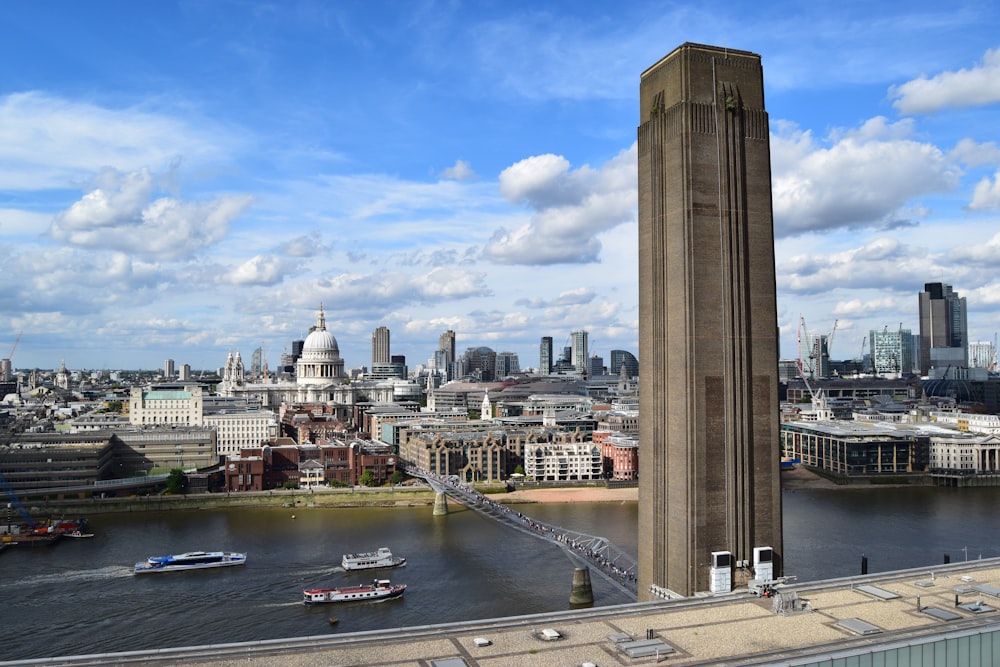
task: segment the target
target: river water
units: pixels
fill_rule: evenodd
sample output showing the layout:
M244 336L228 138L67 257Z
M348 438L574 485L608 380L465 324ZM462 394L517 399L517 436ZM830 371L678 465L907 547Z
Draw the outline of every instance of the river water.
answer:
M0 616L4 633L0 648L0 660L8 660L257 640L369 630L567 610L574 565L560 548L496 523L453 504L447 517L434 517L430 508L258 509L101 515L90 518L94 539L64 540L50 548L9 549L0 556ZM863 554L871 572L938 565L947 553L953 561L1000 555L1000 489L878 488L784 491L785 572L806 581L859 574ZM409 586L404 598L378 603L306 606L301 603L301 589L371 580L373 573L345 573L338 567L342 553L369 550L385 545L409 560L406 567L377 573ZM535 519L581 532L606 536L628 553L636 554L637 506L635 502L525 505L517 508ZM132 565L146 556L202 549L247 551L249 561L245 567L140 576L132 575ZM597 576L592 577L597 606L628 603L626 596ZM332 614L340 620L334 627L327 620Z

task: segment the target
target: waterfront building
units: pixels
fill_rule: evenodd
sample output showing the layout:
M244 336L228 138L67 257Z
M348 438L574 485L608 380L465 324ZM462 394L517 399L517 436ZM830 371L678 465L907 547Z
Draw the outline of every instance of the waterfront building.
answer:
M505 427L478 421L429 424L421 419L408 424L399 422L399 457L408 464L441 475L456 475L466 482L507 479L513 474L517 465L523 464L525 447L533 443L562 443L582 442L586 436L580 433L569 433L557 428L533 427Z
M531 443L525 446L524 457L525 477L530 480L555 482L603 480L603 468L601 447L591 442L550 443Z
M639 361L643 384L640 399L642 417L639 525L639 600L651 599L657 591L670 590L685 596L711 589L713 553L727 553L736 563L751 562L756 547L770 547L775 555L774 576L781 573L782 531L778 433L777 328L768 115L765 109L761 56L746 51L686 43L643 72L640 78L640 124L638 131L639 239Z
M278 439L259 447L242 449L239 456L227 462L225 474L227 491L259 491L290 486L307 487L319 485L344 486L357 485L366 471L371 473L374 487L385 485L395 471L397 458L390 447L380 442L361 439L335 439L317 443L297 444L287 439Z
M609 480L620 482L636 482L639 477L639 439L637 435L614 434L604 440L601 444L603 462L605 474Z
M975 435L967 433L956 433L952 435L939 435L931 438L929 468L934 473L948 473L966 476L970 475L1000 477L1000 435Z
M938 282L925 284L923 291L918 294L920 329L920 371L922 375L932 375L941 377L952 368L968 368L968 335L966 298L958 295L950 285Z
M92 486L95 482L112 477L116 471L115 446L111 433L96 433L66 434L47 433L43 434L26 433L17 435L9 445L4 446L0 460L0 475L14 492L19 493L31 490L47 489L59 494L59 489L68 489Z
M838 420L834 421L797 421L781 423L780 432L781 456L787 459L796 459L809 468L820 470L831 476L842 478L919 474L927 474L931 437L914 429L896 429L891 424L877 423L863 423Z

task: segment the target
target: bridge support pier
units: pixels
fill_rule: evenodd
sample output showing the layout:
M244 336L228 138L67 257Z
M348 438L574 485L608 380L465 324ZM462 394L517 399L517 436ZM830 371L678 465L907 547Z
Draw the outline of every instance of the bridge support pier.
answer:
M594 603L594 599L590 575L589 568L585 567L579 567L574 570L572 586L569 600L571 608L583 608L592 607Z
M447 495L441 491L436 494L433 510L433 516L448 515L447 499Z

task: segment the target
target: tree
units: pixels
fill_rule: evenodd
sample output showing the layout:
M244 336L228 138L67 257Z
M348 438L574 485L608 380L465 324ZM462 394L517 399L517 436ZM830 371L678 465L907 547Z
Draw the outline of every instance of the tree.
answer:
M359 484L363 486L372 486L375 480L374 475L371 470L365 470L361 475L358 481Z
M397 485L401 483L405 480L406 476L403 472L399 470L395 470L390 477L390 484Z
M525 471L523 465L519 464L515 467L515 468L514 474L523 475L521 476L525 475Z
M166 489L169 494L178 494L183 492L186 486L186 477L182 469L175 468L170 470L166 483Z

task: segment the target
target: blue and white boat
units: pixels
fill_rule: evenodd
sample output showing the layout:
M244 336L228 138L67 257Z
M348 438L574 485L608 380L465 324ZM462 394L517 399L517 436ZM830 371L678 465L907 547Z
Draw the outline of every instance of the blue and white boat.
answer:
M134 574L214 568L240 565L244 565L246 561L246 554L234 552L217 552L194 551L174 555L150 556L146 561L135 563Z

